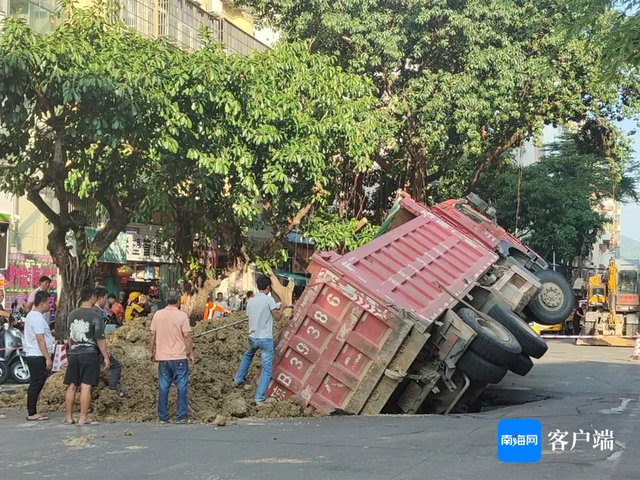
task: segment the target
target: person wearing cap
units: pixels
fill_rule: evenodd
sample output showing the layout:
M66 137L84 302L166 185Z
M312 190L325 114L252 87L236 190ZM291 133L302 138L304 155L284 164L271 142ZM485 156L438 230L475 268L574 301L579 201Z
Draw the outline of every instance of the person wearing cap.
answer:
M169 422L168 401L171 384L175 384L178 396L178 403L176 417L176 423L187 423L188 405L188 389L189 367L195 363L190 323L187 314L180 310L181 293L172 289L167 296L167 306L163 309L155 312L150 326L149 347L149 361L158 363L159 390L158 405L158 416L161 423Z
M141 292L132 292L129 296L126 309L125 310L125 321L129 321L142 315L145 309L139 302L141 296Z

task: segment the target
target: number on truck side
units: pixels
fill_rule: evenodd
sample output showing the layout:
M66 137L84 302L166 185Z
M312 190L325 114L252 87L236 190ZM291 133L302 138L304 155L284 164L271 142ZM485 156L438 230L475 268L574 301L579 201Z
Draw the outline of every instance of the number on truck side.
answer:
M312 338L318 339L320 336L320 331L314 327L313 326L309 326L307 329L307 333L314 337Z
M303 363L296 357L291 357L290 362L291 365L296 367L299 371L300 370L303 368Z
M329 294L327 297L327 303L332 306L334 307L338 307L340 304L340 299L339 297L332 294Z
M326 323L328 319L327 315L318 310L319 311L316 311L313 318L321 323L326 324Z

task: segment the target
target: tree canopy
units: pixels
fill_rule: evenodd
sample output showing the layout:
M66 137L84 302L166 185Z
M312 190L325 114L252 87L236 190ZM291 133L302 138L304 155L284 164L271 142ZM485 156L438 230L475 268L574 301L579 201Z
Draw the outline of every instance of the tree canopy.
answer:
M500 225L517 234L526 244L550 261L555 250L556 260L570 266L574 259L586 257L606 223L611 222L602 209L604 199L614 197L621 201L637 200L637 189L638 167L637 162L631 161L629 150L621 146L617 153L617 161L614 165L603 151L597 149L597 139L575 134L563 136L561 141L548 146L540 162L520 168L514 162L508 161L482 180L481 193L485 200L489 200L498 211L497 218Z
M616 18L612 11L599 14L597 24L567 41L560 28L567 6L554 0L490 1L468 0L459 2L410 0L403 2L348 0L337 2L318 0L244 0L265 22L283 31L284 41L309 41L312 51L335 55L344 69L366 76L374 82L380 102L394 115L394 122L388 123L395 141L379 151L376 160L381 169L364 177L345 170L339 180L346 186L355 186L362 193L368 186L379 185L373 198L361 194L355 202L347 190L342 199L351 216L368 209L382 215L394 190L407 187L416 199L428 202L460 194L475 187L482 173L522 140L538 135L544 124L578 125L592 117L607 122L635 114L637 107L635 73L619 72L606 80L598 73L605 48L602 42Z
M263 219L281 237L305 216L311 207L331 201L335 176L342 167L361 172L369 167L378 141L385 138L371 83L341 69L332 59L310 53L305 45L289 45L277 50L243 56L227 54L209 37L203 50L183 52L165 41L144 38L118 21L110 2L99 2L87 10L69 5L64 22L47 37L33 32L20 20L9 18L0 37L0 158L4 159L0 188L4 191L27 196L54 226L47 246L59 267L67 293L62 300L75 306L80 287L90 279L92 265L134 217L163 212L166 230L176 234L178 252L183 253L215 236L243 250L248 228ZM54 192L58 205L49 205L40 194L45 190ZM85 234L88 226L99 227L95 237ZM76 244L74 253L68 244L69 237Z
M569 33L569 37L580 35L586 30L602 27L601 19L604 14L613 19L605 25L605 36L599 40L604 46L602 62L605 73L609 75L614 74L621 69L637 68L640 64L640 18L639 14L640 0L569 0L565 17L565 30Z

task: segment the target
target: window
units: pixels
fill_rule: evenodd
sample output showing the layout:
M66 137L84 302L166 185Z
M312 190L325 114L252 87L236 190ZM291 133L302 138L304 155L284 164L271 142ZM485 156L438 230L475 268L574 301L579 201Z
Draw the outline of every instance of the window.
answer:
M464 214L478 224L483 224L486 220L484 217L478 214L464 205L462 205L460 209Z
M623 294L637 294L638 292L637 286L638 280L637 272L629 270L621 270L618 274L618 293Z
M8 13L13 16L24 19L28 26L33 29L36 33L45 34L52 32L55 27L56 23L55 7L53 3L44 1L42 2L36 2L29 0L8 0ZM3 0L0 0L0 5L2 5Z

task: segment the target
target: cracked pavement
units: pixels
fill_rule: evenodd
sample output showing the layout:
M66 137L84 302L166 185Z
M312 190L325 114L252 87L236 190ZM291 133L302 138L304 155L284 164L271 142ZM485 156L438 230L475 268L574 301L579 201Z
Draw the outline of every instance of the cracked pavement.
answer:
M108 424L95 427L62 426L62 414L54 415L50 423L26 423L23 412L9 412L9 419L0 421L4 441L0 453L1 478L16 480L35 478L153 479L252 480L328 479L379 480L404 479L454 480L470 478L477 480L536 480L548 478L567 480L634 480L640 477L640 449L638 440L640 417L640 364L626 361L632 350L623 348L579 347L563 342L553 342L549 351L526 378L510 375L486 394L487 407L482 413L448 416L411 416L340 417L266 422L247 420L238 425L220 428L194 425ZM542 424L543 456L538 464L502 464L496 457L497 423L501 418L538 418ZM572 433L580 431L613 430L614 451L594 449L591 444L579 443L571 452ZM547 441L548 433L557 429L568 432L566 451L553 450ZM125 437L126 428L134 433Z

